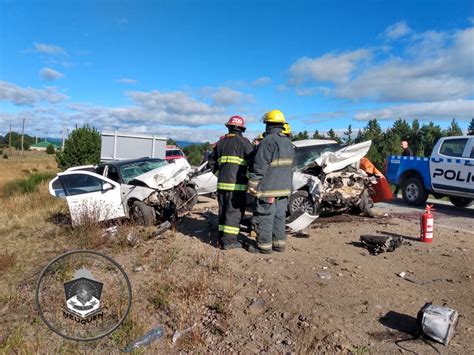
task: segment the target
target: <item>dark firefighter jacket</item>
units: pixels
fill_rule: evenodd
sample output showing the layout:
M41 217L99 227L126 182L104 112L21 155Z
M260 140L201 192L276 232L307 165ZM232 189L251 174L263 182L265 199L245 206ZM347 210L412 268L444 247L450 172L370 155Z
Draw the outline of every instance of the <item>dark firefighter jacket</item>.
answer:
M217 189L231 191L246 191L248 178L248 161L251 156L253 150L253 146L247 138L243 137L241 133L232 133L225 135L222 139L218 141L209 159L209 163L214 173L218 178Z
M288 196L291 194L292 182L292 169L294 157L294 148L290 140L285 135L281 133L281 128L270 128L267 132L266 136L258 146L253 162L250 168L248 185L256 190L256 198L267 197L277 197Z

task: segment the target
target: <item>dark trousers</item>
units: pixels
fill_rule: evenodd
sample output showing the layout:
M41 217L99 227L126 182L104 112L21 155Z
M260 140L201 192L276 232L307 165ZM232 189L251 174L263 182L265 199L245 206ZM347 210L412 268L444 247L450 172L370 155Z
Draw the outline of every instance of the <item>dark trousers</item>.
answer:
M288 201L288 197L276 197L271 204L267 198L261 199L257 199L254 212L253 224L257 235L257 244L258 248L264 251L269 251L273 248L284 248L286 244L285 221Z
M241 220L245 211L246 199L246 192L242 191L232 191L218 190L219 216L219 239L222 246L237 243L237 237L239 233Z

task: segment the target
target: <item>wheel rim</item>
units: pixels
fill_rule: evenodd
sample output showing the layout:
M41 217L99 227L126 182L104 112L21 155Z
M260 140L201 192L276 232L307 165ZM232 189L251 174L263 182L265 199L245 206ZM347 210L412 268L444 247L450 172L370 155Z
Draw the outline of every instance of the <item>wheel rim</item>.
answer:
M411 201L413 201L417 199L419 195L419 189L417 185L413 183L411 183L407 185L406 190L406 197Z
M304 212L311 214L313 213L314 207L313 205L307 198L303 197L298 197L293 200L291 207L292 207L292 211L294 212L298 210L302 210Z

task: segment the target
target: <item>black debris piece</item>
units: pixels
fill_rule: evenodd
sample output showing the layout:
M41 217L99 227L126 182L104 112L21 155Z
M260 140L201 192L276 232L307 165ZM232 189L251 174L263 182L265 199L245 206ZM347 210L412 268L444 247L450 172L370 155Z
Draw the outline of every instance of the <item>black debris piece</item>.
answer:
M368 235L363 235L359 238L362 244L372 255L377 255L384 252L393 252L397 248L401 246L403 242L403 237L398 235L390 236Z

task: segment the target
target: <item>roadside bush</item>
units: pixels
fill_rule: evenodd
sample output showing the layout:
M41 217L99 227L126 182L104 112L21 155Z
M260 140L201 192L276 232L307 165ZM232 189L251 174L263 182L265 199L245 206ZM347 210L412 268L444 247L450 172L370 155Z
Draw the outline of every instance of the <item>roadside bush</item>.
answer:
M9 158L7 154L5 152L3 155L3 159L8 159Z
M75 128L65 142L64 149L56 154L56 160L60 169L63 170L67 169L73 166L81 165L98 164L100 161L100 157L101 139L99 131L88 125L86 125L81 128Z
M54 154L55 153L55 149L53 145L51 144L49 144L46 149L46 153L52 155L50 154Z
M183 151L185 154L187 159L191 165L196 166L200 164L202 160L205 148L208 148L211 152L212 150L212 145L208 142L200 144L193 144L188 146L183 149Z
M55 174L47 172L40 173L35 173L31 175L25 179L14 180L9 182L5 184L2 191L4 196L8 197L19 194L24 194L31 193L37 191L38 186L43 182L51 180L55 175Z

